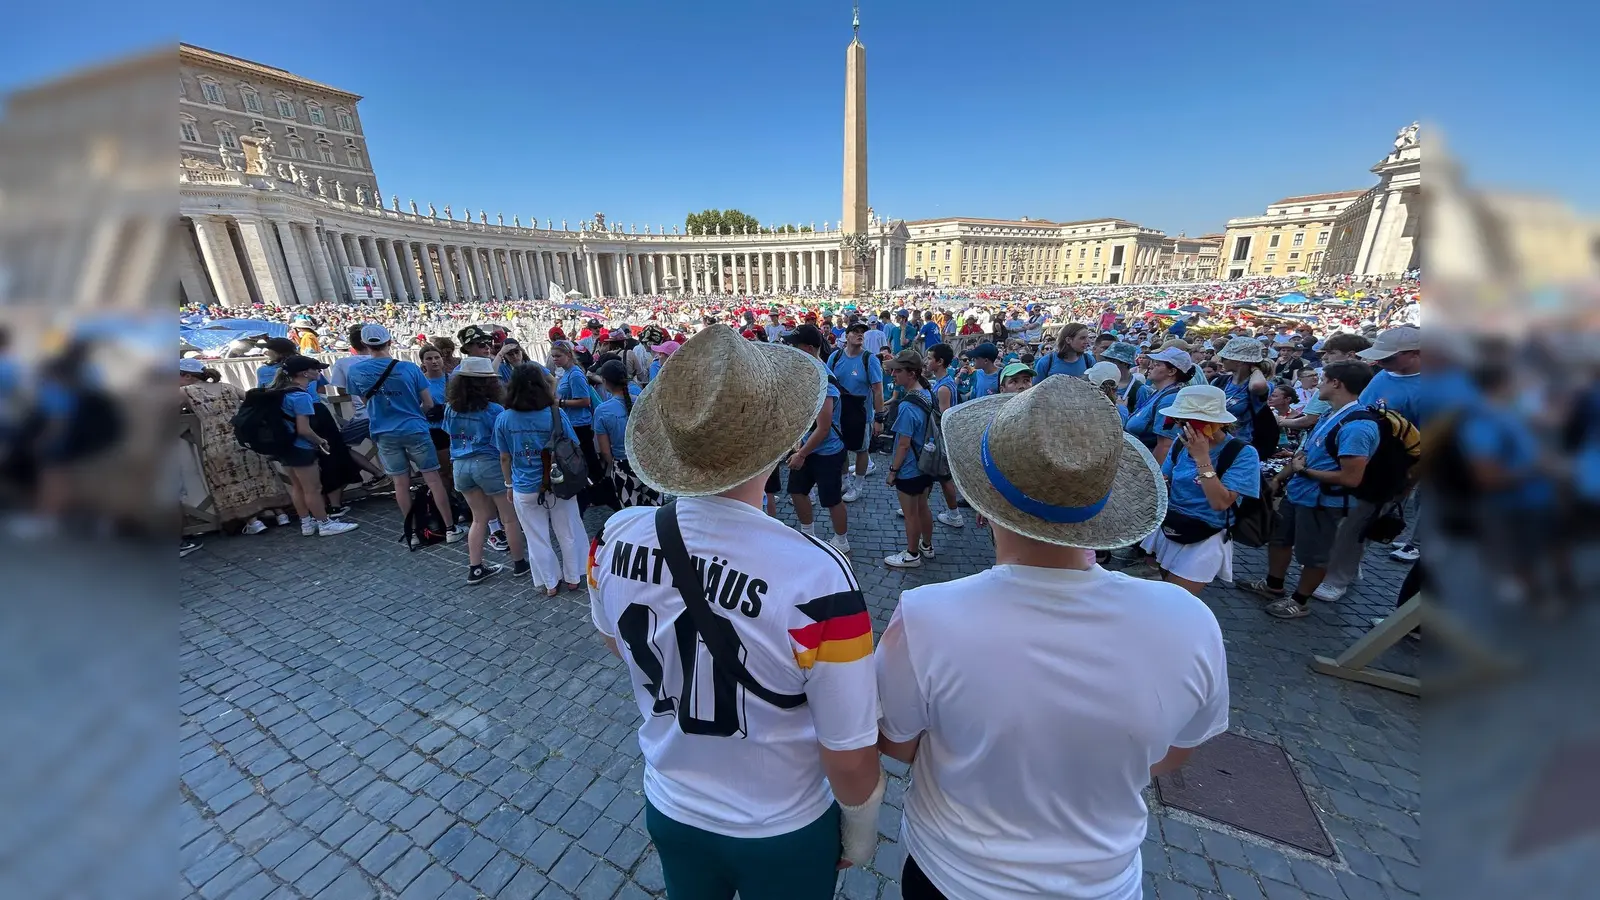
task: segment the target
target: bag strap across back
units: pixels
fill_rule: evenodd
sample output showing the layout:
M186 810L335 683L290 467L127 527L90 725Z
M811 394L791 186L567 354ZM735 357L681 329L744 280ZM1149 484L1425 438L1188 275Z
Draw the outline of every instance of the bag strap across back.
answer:
M390 376L398 363L399 359L391 359L391 361L369 390L362 394L362 399L363 403L370 401L371 399L382 386Z
M700 637L716 664L729 673L751 694L780 709L793 709L807 703L805 694L786 694L773 691L758 683L744 665L731 638L732 624L712 611L704 594L702 582L684 543L677 517L676 500L658 509L654 517L656 532L668 570Z

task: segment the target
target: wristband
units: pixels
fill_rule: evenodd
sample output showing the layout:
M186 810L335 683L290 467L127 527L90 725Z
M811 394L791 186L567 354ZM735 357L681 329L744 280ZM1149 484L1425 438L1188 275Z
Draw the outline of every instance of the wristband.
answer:
M886 787L886 778L880 766L878 781L871 795L859 805L851 806L840 802L841 854L843 858L858 867L864 866L872 860L878 843L878 815Z

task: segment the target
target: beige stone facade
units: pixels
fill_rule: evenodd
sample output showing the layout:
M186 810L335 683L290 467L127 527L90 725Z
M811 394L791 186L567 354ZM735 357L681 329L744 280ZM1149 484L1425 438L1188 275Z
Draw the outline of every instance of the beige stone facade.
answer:
M221 164L223 151L243 155L250 140L271 140L274 155L327 182L340 181L353 193L357 190L381 196L357 109L361 96L271 66L192 45L180 44L178 89L180 154L185 158Z
M1418 126L1412 125L1398 133L1393 151L1372 167L1371 171L1380 177L1379 183L1363 193L1336 218L1327 256L1318 271L1325 274L1347 274L1359 276L1392 276L1416 267L1420 252L1421 195L1423 151L1418 139Z
M1323 270L1323 262L1333 238L1335 222L1343 211L1359 200L1365 192L1358 189L1287 197L1270 204L1262 215L1229 219L1223 241L1219 277L1229 280L1259 276L1278 276L1296 273L1315 274Z
M1177 280L1186 271L1197 277L1204 269L1205 243L1196 239L1173 239L1157 230L1116 218L1061 222L1023 218L1016 220L955 217L908 222L905 278L914 283L944 286L1153 283L1164 280Z

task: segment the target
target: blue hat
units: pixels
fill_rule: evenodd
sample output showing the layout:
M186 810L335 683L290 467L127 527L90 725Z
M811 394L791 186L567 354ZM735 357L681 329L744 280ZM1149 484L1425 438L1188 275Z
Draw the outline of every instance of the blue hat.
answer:
M995 344L989 342L985 342L974 347L967 351L966 355L972 358L986 358L990 360L997 360L999 356L999 351Z

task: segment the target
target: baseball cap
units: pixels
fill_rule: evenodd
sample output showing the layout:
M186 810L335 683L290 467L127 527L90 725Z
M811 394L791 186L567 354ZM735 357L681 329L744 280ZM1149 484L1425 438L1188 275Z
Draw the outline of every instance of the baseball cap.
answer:
M668 340L650 347L651 353L659 353L669 357L677 351L681 346L681 342L674 340Z
M1031 375L1036 374L1032 368L1026 364L1019 362L1008 364L1001 372L1001 380L1004 381L1013 377L1019 374L1026 373Z
M1194 363L1190 353L1176 347L1168 347L1149 355L1151 360L1164 362L1185 373L1192 371Z
M478 325L469 325L460 330L457 335L458 341L462 347L475 343L492 343L492 337L485 329Z
M974 347L967 351L966 355L972 358L985 358L991 360L997 360L999 357L999 351L995 344L989 342L985 342Z
M329 365L312 357L299 355L286 358L282 364L282 368L285 373L292 375L315 369L326 369Z
M846 329L847 333L864 333L868 330L868 326L863 322L858 321L850 324Z
M911 349L905 349L896 355L882 366L886 370L903 369L909 369L920 371L924 370L924 362L922 356L918 351Z
M179 360L178 365L179 372L183 373L200 374L205 371L205 366L200 360L191 358L184 358Z
M1401 352L1422 349L1420 329L1414 326L1399 326L1381 332L1371 347L1357 353L1360 358L1368 360L1382 360Z
M368 323L361 328L361 342L365 345L371 347L381 346L392 342L392 337L388 329L381 325Z
M783 338L784 343L794 346L802 346L819 348L823 347L825 343L820 330L817 326L809 324L803 324L794 328L792 332Z

